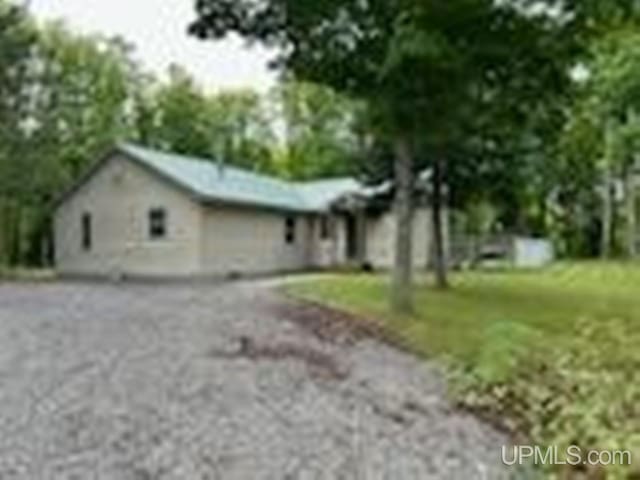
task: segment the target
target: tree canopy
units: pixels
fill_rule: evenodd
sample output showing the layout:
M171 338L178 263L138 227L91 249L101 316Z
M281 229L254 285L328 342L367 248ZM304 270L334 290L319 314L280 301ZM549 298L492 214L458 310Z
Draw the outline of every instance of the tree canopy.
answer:
M360 156L363 150L359 130L359 118L362 112L362 105L326 87L316 84L292 81L287 81L276 87L272 94L273 103L281 109L280 116L283 122L284 135L282 147L276 151L275 163L277 171L289 178L301 180L352 175L358 174Z

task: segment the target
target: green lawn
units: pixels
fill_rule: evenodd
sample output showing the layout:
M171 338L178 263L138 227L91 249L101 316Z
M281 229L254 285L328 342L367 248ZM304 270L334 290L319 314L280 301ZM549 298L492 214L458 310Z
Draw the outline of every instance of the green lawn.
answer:
M289 291L295 296L322 302L355 313L376 317L405 339L417 350L427 355L445 354L464 360L471 360L485 347L486 333L505 323L532 327L555 342L573 336L579 322L603 322L615 319L633 323L640 331L640 264L586 262L582 263L561 264L539 271L473 272L454 274L452 278L453 289L445 292L435 291L430 285L428 277L419 281L416 290L416 314L409 318L399 318L389 313L387 279L382 276L352 275L329 275L291 286Z

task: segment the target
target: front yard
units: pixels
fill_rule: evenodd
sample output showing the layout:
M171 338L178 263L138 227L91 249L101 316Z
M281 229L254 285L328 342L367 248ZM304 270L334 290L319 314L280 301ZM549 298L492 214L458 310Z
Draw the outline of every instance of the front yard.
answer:
M399 333L416 349L426 355L451 355L461 360L473 361L484 349L485 334L506 323L532 327L556 341L573 336L585 321L595 323L616 319L625 321L640 331L640 265L578 263L557 265L542 271L472 272L453 275L453 289L446 292L437 292L430 287L429 279L419 281L416 291L416 314L408 318L393 317L388 310L388 299L386 278L378 276L356 275L341 275L321 277L311 282L298 283L291 287L292 293L303 298L321 302L355 313L382 319L390 328Z
M413 350L424 356L440 358L450 366L453 390L461 404L491 417L518 435L538 444L561 445L577 444L586 449L636 448L640 446L640 312L640 264L594 263L560 264L538 272L471 272L454 274L451 291L439 292L432 289L427 278L418 282L415 316L397 318L388 311L386 278L378 276L350 275L322 277L290 287L292 295L320 302L357 314L378 319ZM623 478L623 469L612 469L613 478Z

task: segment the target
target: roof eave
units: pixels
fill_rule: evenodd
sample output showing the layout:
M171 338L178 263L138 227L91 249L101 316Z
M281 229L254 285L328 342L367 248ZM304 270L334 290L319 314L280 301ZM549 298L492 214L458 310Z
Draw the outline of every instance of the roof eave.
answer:
M121 152L118 145L117 147L110 147L98 156L99 160L92 165L81 175L79 179L75 181L56 198L53 201L51 205L53 210L56 210L70 198L75 193L108 161L116 154Z
M95 173L114 157L119 156L134 163L149 173L183 192L196 202L207 205L217 204L248 208L255 208L264 210L289 213L301 215L306 214L312 215L326 213L330 208L308 207L302 207L298 208L239 200L224 198L203 194L187 184L155 167L120 145L108 148L91 167L75 182L56 199L52 204L54 211L59 208L92 178Z
M307 214L311 215L316 214L321 214L329 210L326 209L308 208L297 208L261 203L246 201L235 199L222 198L211 196L201 196L200 201L206 206L222 205L243 208L249 208L275 212L287 213L301 215Z

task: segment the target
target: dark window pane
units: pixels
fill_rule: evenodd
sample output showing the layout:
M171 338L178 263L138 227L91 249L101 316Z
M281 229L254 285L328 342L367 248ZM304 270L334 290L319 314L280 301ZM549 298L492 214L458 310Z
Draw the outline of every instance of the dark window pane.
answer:
M82 222L81 220L82 228L82 246L83 250L87 251L91 250L92 246L92 219L91 214L85 212L82 216Z
M287 244L291 244L295 243L296 231L296 220L292 217L288 217L285 222L285 241Z
M167 234L167 217L166 210L158 208L150 210L149 215L149 235L151 239L158 239L165 238Z

